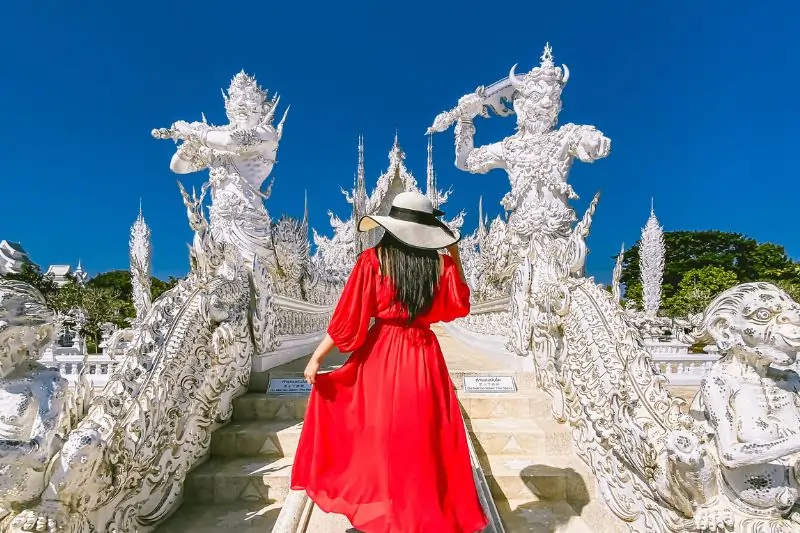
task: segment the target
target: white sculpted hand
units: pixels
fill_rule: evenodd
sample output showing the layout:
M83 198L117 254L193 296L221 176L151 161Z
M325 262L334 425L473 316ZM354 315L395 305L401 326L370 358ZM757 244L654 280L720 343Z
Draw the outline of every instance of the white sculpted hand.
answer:
M483 115L486 113L484 108L485 92L485 87L481 86L476 89L475 92L461 97L458 102L457 108L459 111L462 119L471 119L479 115Z
M729 509L723 509L712 507L707 508L700 508L696 510L694 518L694 525L696 530L702 532L714 533L721 532L731 529L734 525L732 513Z
M610 140L601 133L597 131L592 131L592 132L585 134L580 141L580 146L590 159L594 160L606 157L610 152Z
M194 134L194 130L190 124L185 121L177 121L172 125L171 129L173 134L173 138L186 141L190 139Z
M24 511L15 517L11 523L10 533L42 532L53 533L65 530L64 529L66 515L62 505L57 502L49 502L45 501L36 508Z

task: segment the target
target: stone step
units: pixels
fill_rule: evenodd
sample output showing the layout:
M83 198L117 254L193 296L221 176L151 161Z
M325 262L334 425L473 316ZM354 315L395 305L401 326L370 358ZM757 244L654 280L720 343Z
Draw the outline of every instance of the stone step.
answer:
M537 390L526 390L513 393L476 393L457 390L457 395L468 418L540 418L551 419L549 396ZM308 402L308 395L278 395L255 392L251 392L234 399L233 421L270 420L303 420Z
M276 504L267 505L258 501L240 501L228 504L198 505L194 502L186 501L175 514L157 528L157 533L265 533L271 531L275 523L280 510L280 505Z
M498 508L506 533L596 533L595 527L590 527L584 519L579 516L575 509L566 502L533 501L527 500L498 502Z
M572 451L572 444L569 430L566 426L555 423L539 422L529 418L476 419L467 419L467 426L478 456L524 456L534 459L546 457L570 455Z
M241 457L233 458L213 457L208 462L189 474L186 483L186 501L195 504L228 504L240 501L260 502L265 505L276 503L281 504L289 491L292 457L270 458ZM571 457L540 459L533 459L527 456L488 456L481 461L495 501L567 501L571 503L588 503L594 492L594 482Z
M279 395L251 392L234 399L233 421L270 420L299 421L304 418L308 402L308 395Z
M315 505L312 512L304 533L359 533L358 530L352 527L347 518L341 515L325 512Z
M468 420L467 425L479 455L525 455L531 458L550 457L570 454L572 450L569 429L565 426L554 423L542 422L538 423L526 418L517 419L476 419ZM212 434L211 451L213 457L294 457L302 428L302 422L294 421L265 421L256 420L230 423Z
M212 433L211 446L212 457L294 457L302 428L302 421L290 420L276 420L270 421L253 420L249 421L234 421Z
M533 458L525 456L489 456L480 459L495 502L517 502L562 501L582 507L589 503L595 494L595 481L593 476L587 472L585 465L573 456L567 456L543 458Z
M552 418L550 407L551 401L547 395L540 391L519 391L515 393L475 393L457 389L457 395L467 418L476 419L519 418L548 419Z
M514 378L514 382L518 391L525 392L529 392L536 391L535 378L534 373L499 371L493 370L483 371L450 370L450 377L456 389L460 390L464 389L464 377L469 376L478 376L482 377L491 376L510 376ZM496 393L500 395L509 393Z
M211 459L188 475L185 486L185 501L191 504L229 504L243 501L260 503L266 505L283 503L289 491L292 462L292 458L259 458L255 457L233 458L219 458L212 455Z

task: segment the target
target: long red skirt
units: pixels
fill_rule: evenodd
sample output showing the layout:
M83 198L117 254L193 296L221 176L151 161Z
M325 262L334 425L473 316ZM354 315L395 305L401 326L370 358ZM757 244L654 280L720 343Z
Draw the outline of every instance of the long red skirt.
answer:
M367 533L472 533L482 530L488 523L477 496L461 412L438 341L430 329L378 324L370 330L365 342L340 369L318 376L311 394L292 473L292 489L305 491L323 511L345 515L353 526Z

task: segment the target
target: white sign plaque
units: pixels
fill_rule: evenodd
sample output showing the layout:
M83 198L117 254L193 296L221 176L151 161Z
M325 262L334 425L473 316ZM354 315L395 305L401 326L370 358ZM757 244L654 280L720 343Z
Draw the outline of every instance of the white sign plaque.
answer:
M306 382L304 378L299 377L297 378L270 378L267 393L276 394L283 394L287 395L296 394L310 394L312 386Z
M517 391L513 376L493 376L489 375L483 376L476 376L464 376L464 390L467 392L507 393L512 393Z

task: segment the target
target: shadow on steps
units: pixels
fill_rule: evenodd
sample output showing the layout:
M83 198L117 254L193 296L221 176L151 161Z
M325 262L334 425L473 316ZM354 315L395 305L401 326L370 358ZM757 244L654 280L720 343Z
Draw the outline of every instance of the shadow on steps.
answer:
M532 464L521 469L518 476L525 488L519 487L515 494L507 494L501 488L488 460L489 456L481 442L468 434L480 460L483 471L490 486L495 504L506 533L590 533L583 523L570 524L573 518L580 517L584 508L592 501L584 477L572 468L562 468L541 464ZM468 431L472 432L473 424L467 412L462 407L462 412ZM509 456L510 461L519 457Z
M534 465L521 469L520 478L530 491L529 501L525 503L521 501L513 503L503 499L496 502L507 533L533 532L538 533L565 533L575 531L570 524L573 518L580 517L585 506L590 503L588 491L583 477L572 468L561 468L544 465ZM536 479L564 479L567 499L563 500L549 500L536 485ZM576 524L578 530L582 533L584 529Z

